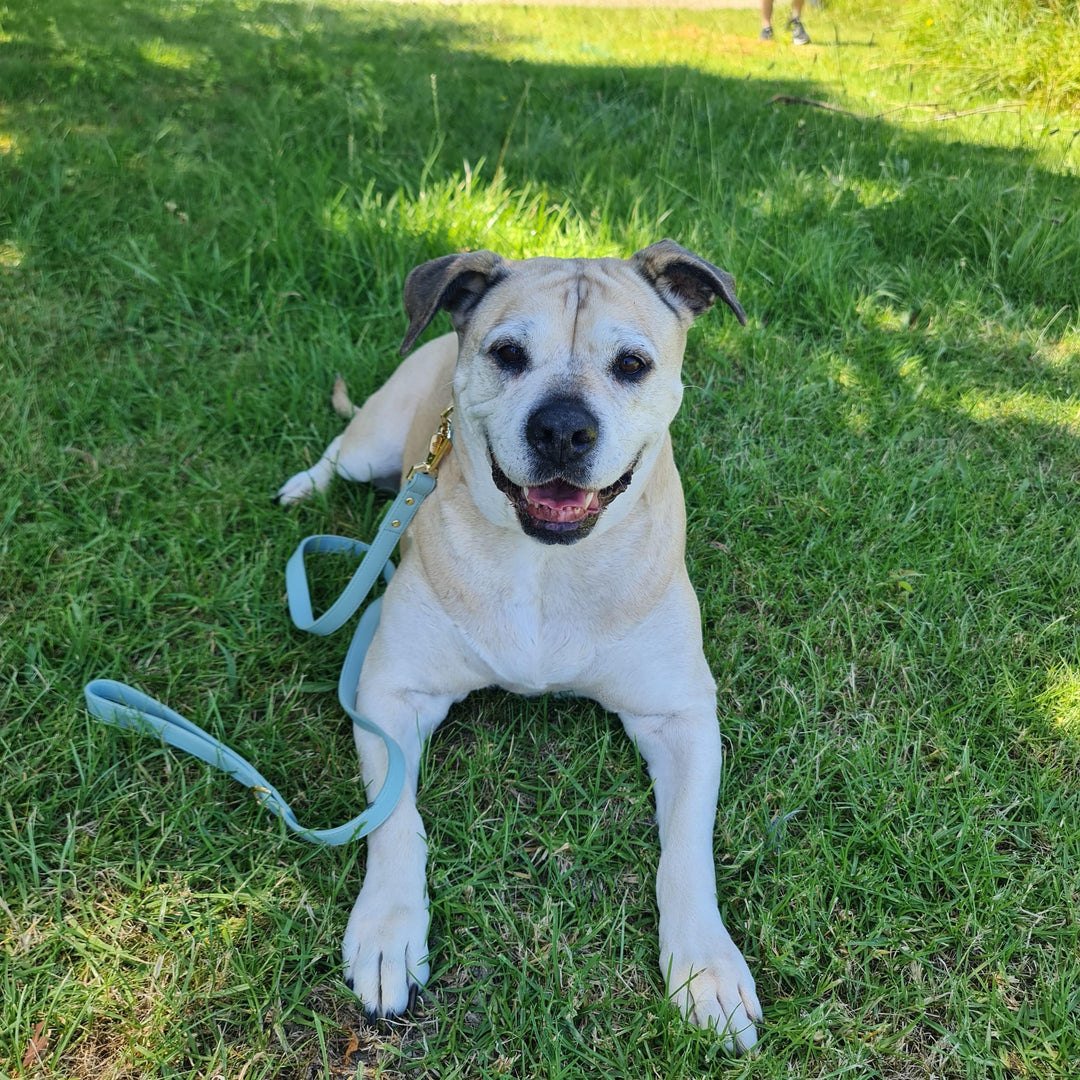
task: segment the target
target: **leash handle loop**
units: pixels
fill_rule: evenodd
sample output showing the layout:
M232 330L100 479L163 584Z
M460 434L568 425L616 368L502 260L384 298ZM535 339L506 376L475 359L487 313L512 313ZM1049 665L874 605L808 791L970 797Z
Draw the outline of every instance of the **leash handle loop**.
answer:
M348 650L338 682L338 700L355 725L380 737L387 750L387 774L378 795L363 812L339 827L313 830L302 826L282 794L243 757L185 717L138 690L111 679L94 679L83 688L88 712L105 724L155 737L223 771L255 793L261 804L279 816L292 831L309 842L338 846L371 833L392 813L404 786L405 768L403 753L394 739L375 723L359 715L352 706L363 663L377 627L382 597L370 603L361 617ZM299 628L322 636L334 632L356 612L381 574L388 583L394 571L390 556L419 506L435 487L435 476L415 471L388 510L371 545L339 536L311 536L302 541L288 562L285 574L290 616ZM362 556L360 564L340 596L322 616L314 616L304 561L306 554L345 553Z

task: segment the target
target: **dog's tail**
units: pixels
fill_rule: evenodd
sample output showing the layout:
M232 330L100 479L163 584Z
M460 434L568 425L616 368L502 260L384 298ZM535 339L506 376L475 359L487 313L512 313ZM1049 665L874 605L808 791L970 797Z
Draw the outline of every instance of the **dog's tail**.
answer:
M344 379L338 374L335 380L331 399L334 410L340 416L348 420L354 416L358 409L350 400Z

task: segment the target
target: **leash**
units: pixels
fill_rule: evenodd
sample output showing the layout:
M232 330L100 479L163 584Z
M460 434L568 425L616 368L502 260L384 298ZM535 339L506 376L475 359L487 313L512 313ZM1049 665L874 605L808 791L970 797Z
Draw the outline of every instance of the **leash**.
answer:
M291 830L309 842L338 846L370 833L389 817L400 796L405 780L404 756L396 741L373 721L359 715L352 706L363 662L377 627L382 597L369 604L361 617L348 650L338 682L338 700L355 725L381 738L388 753L388 772L379 793L365 811L339 827L315 830L302 826L281 793L244 758L197 725L151 697L123 683L107 679L92 679L83 691L90 714L107 725L152 736L223 771L253 792L261 804L279 816ZM286 583L289 612L297 628L322 636L335 632L357 611L380 576L388 583L394 571L391 555L420 506L435 488L439 465L452 446L451 407L443 412L440 426L432 438L426 460L410 469L403 487L385 515L371 545L340 536L316 535L302 541L286 564ZM362 560L338 599L319 617L314 616L304 558L308 555L336 553L362 555Z

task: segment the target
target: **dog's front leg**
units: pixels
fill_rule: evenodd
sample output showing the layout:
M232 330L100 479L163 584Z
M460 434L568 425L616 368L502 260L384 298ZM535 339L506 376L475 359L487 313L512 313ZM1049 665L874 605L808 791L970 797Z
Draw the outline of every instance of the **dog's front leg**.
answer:
M363 678L356 704L361 715L375 718L401 746L406 764L405 784L393 813L368 838L367 864L363 884L350 916L343 944L345 978L370 1014L386 1018L409 1010L429 974L427 935L429 920L425 874L427 849L425 829L416 804L421 747L447 713L452 697L414 692L385 692L377 679L371 686ZM371 799L380 789L387 771L387 755L381 739L354 727L366 791Z
M690 712L659 716L620 714L624 727L644 758L653 779L661 848L656 887L659 912L660 961L669 994L684 1014L701 1027L714 1027L722 1036L727 1049L749 1050L757 1041L754 1023L762 1016L752 974L723 924L717 905L713 845L713 835L723 750L714 709L700 708Z

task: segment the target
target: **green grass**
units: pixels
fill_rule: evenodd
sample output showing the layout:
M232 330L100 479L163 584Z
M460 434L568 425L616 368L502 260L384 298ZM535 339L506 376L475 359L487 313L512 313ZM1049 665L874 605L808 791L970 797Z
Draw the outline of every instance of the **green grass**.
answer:
M16 1075L38 1027L47 1044L26 1075L65 1077L423 1077L1074 1077L1079 1067L1080 491L1080 123L1066 98L978 83L985 70L1017 71L1030 40L986 33L984 53L928 65L922 8L836 4L806 11L813 47L758 46L756 13L275 2L9 0L0 11L0 1075ZM291 514L267 497L340 428L326 400L338 369L361 398L394 368L403 275L419 260L471 245L515 255L628 253L667 234L735 273L750 328L710 314L690 336L686 403L674 430L689 506L688 562L699 594L728 753L716 839L721 909L756 973L768 1020L759 1057L729 1061L663 1003L656 956L655 829L645 771L615 721L587 703L479 694L454 710L425 759L420 800L431 838L433 979L422 1016L372 1029L340 981L338 945L362 869L363 845L323 851L294 840L231 782L148 742L96 726L81 707L81 685L98 674L132 682L210 727L261 766L311 824L333 824L357 812L357 763L331 691L345 642L308 640L291 629L282 597L284 560L307 533L371 534L385 497L350 484ZM1067 59L1075 21L1038 22ZM772 102L776 95L828 103L848 113Z
M917 61L952 88L1030 100L1047 109L1080 108L1080 5L1074 0L968 0L948 4L941 0L922 0L921 4L904 12L905 40Z

